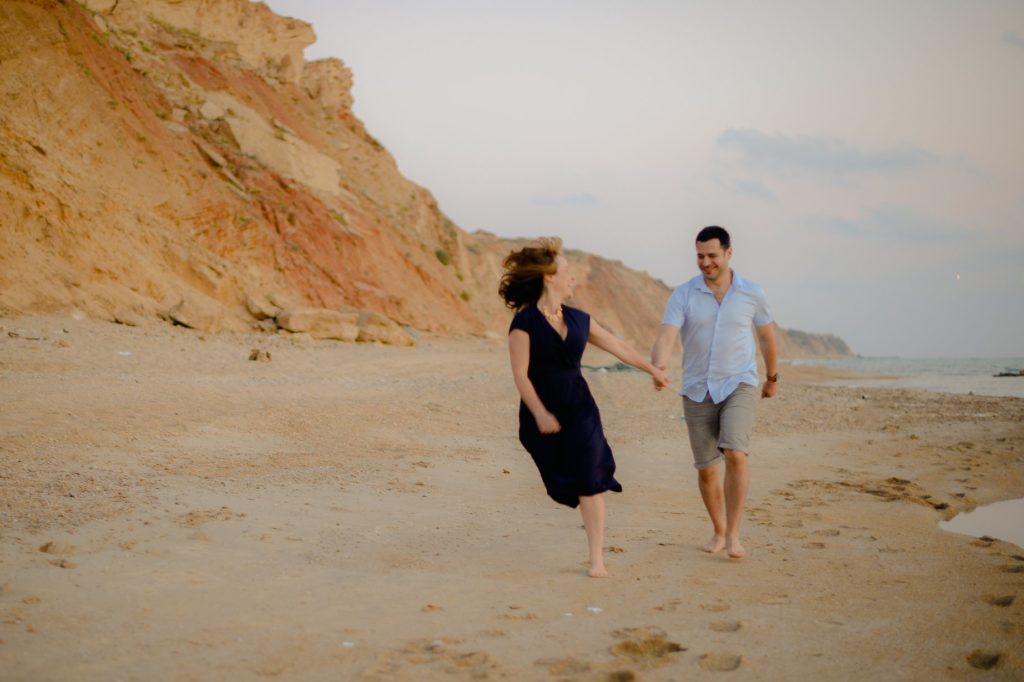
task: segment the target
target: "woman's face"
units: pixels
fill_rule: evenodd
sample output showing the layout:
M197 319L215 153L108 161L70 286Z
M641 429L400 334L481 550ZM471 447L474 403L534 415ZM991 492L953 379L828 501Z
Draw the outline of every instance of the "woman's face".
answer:
M564 300L572 297L576 282L575 278L571 271L569 262L563 255L559 254L556 258L557 269L554 274L545 275L545 284L548 290L553 294Z

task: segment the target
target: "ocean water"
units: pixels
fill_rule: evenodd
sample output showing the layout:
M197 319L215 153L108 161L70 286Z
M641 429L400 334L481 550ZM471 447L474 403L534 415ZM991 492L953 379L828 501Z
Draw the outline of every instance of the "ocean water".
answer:
M978 395L1024 397L1024 376L1006 377L996 377L992 375L1005 371L1016 371L1024 368L1024 357L994 358L912 358L890 357L853 357L836 359L802 359L790 361L792 365L819 366L884 377L831 380L828 384L862 387L905 388L964 394L971 393Z
M985 535L1016 544L1024 549L1024 497L998 502L980 507L972 511L959 514L950 520L940 522L939 526L945 530L979 537Z
M888 357L855 357L829 360L806 359L790 362L794 365L826 367L870 375L881 375L886 378L874 378L830 380L828 384L858 387L882 387L919 389L940 392L1024 398L1024 376L1006 377L994 377L996 373L1024 368L1024 357L998 358L910 358ZM986 505L938 524L945 530L978 537L987 535L1024 547L1024 497Z

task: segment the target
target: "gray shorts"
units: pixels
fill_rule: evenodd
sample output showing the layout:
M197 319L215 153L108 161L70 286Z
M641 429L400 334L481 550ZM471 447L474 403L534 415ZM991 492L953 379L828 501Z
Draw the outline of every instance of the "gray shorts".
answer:
M702 470L713 466L723 459L723 450L733 450L745 453L750 453L750 441L758 392L757 387L741 383L723 402L716 405L708 395L703 402L697 402L683 396L683 407L695 468Z

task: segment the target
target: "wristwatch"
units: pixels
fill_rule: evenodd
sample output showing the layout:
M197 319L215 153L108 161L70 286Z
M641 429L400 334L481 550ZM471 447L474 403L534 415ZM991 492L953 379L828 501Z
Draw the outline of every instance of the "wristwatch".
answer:
M779 373L777 372L775 373L767 376L766 379L767 382L778 382L779 378Z

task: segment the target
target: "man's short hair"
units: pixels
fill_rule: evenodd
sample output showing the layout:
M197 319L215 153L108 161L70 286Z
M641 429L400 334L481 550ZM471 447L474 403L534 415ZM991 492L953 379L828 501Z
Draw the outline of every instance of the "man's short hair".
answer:
M719 226L709 226L701 229L696 238L695 242L706 242L714 239L718 239L723 250L730 248L730 237L728 232L723 228Z

